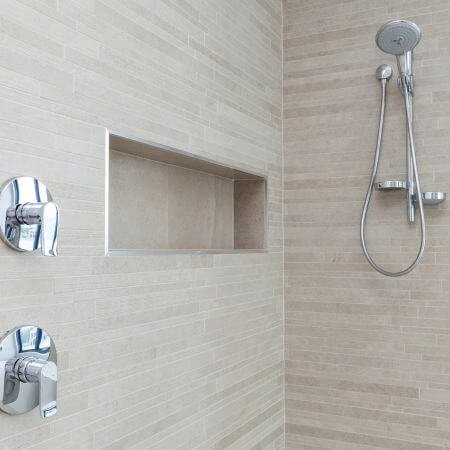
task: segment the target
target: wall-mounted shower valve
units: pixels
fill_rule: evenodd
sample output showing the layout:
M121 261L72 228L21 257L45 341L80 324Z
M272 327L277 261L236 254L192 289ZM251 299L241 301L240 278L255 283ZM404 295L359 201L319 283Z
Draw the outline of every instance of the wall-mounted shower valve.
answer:
M43 256L57 256L57 248L59 221L59 211L45 185L35 178L29 177L19 177L7 181L0 190L0 237L11 247L19 251L33 251L41 248Z
M5 365L5 387L10 383L37 383L39 387L39 408L41 417L46 418L56 414L57 410L56 391L57 393L57 367L55 363L41 359L30 357L19 358L8 360ZM4 391L10 391L7 387Z
M10 414L21 414L32 410L38 406L42 418L47 418L57 413L57 377L56 350L52 339L42 328L30 325L16 327L0 339L0 410Z
M8 209L7 214L7 222L10 227L25 225L40 225L40 247L44 256L57 256L57 244L59 220L59 213L58 208L54 202L46 202L44 203L30 203L20 204L13 208Z

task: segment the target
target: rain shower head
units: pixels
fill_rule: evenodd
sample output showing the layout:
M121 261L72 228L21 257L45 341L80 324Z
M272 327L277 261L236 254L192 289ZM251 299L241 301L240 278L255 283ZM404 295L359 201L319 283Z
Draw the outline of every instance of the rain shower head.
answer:
M408 52L411 52L419 42L421 37L421 30L415 23L405 20L394 20L383 25L379 30L376 36L376 42L378 47L384 52L395 55L401 55Z

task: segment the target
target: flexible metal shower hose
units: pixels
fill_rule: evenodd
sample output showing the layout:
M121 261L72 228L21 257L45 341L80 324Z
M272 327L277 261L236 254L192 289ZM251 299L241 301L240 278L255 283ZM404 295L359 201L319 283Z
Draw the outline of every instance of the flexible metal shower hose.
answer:
M416 190L416 200L419 206L419 210L421 231L421 238L420 247L416 256L412 263L406 268L397 272L390 272L382 268L376 264L368 252L365 240L365 228L367 212L371 199L377 174L379 162L384 123L386 96L386 89L387 79L381 79L381 86L382 90L380 114L375 154L370 181L362 212L360 226L360 235L361 243L364 254L372 268L384 275L392 277L396 277L404 275L413 270L418 264L422 258L425 247L425 221L422 196L422 192L420 187L413 134L412 115L412 111L408 89L406 83L402 83L408 135L410 144L410 151Z

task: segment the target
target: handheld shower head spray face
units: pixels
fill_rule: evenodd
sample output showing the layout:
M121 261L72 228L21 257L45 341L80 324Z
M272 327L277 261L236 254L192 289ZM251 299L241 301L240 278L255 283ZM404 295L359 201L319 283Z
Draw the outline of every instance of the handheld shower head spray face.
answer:
M378 47L384 52L395 55L401 55L405 53L410 52L414 49L419 42L421 37L421 30L415 23L405 20L396 20L384 24L379 30L376 36L376 42Z
M384 79L389 80L393 74L393 70L391 66L384 64L382 64L377 68L376 73L376 78L380 80Z

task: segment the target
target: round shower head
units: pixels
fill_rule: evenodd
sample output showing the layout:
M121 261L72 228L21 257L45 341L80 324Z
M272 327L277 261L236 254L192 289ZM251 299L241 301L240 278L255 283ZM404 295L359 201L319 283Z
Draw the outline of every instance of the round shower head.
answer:
M419 42L421 37L421 30L415 23L404 20L396 20L384 24L379 30L376 36L376 43L381 50L387 53L395 55L400 55L413 49Z

